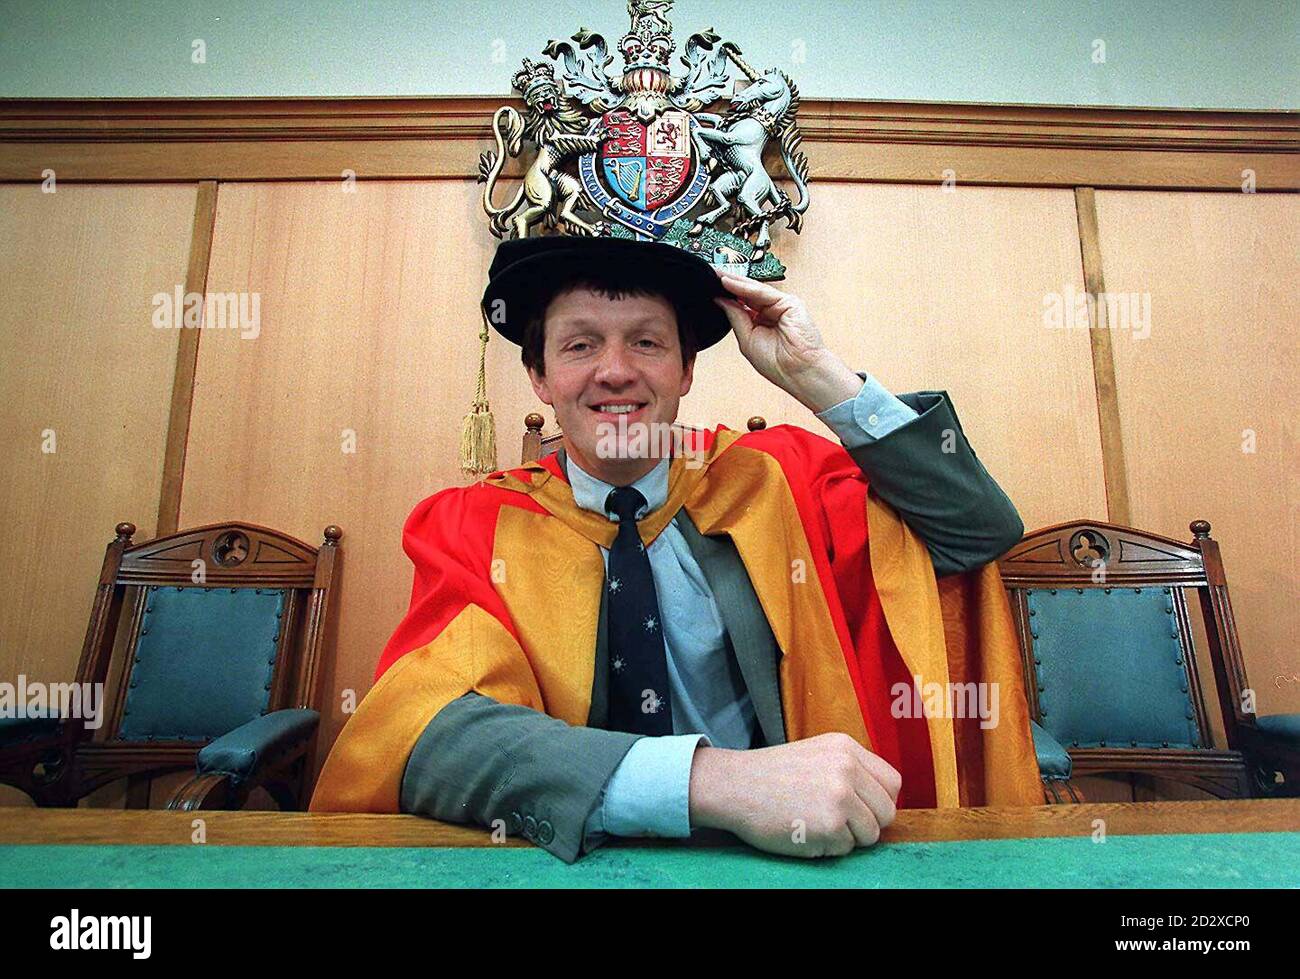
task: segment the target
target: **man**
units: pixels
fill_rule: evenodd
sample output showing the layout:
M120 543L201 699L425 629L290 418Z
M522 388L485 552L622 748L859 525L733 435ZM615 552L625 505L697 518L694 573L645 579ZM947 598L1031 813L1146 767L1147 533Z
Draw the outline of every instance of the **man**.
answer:
M492 265L482 307L498 332L520 345L533 389L556 413L564 445L553 457L434 495L414 509L403 540L416 569L411 608L380 659L375 686L344 729L322 773L311 809L413 812L520 834L570 862L609 836L685 836L700 826L728 830L762 850L801 856L840 854L874 843L899 806L1030 804L1041 799L1014 637L993 560L1023 533L1016 511L973 454L944 393L892 396L866 373L854 373L826 347L800 300L765 283L717 274L705 261L664 243L554 237L504 241ZM635 435L670 425L692 383L695 355L730 333L758 373L816 413L840 443L789 425L745 434L719 427L672 451L629 452ZM992 686L1002 709L993 720L913 710L920 687L954 683Z

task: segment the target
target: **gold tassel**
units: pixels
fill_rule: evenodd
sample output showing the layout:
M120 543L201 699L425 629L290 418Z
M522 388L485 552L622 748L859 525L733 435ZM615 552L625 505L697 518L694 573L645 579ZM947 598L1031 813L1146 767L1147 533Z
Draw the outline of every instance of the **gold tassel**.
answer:
M463 472L477 476L481 476L497 471L495 426L486 395L485 366L486 352L489 335L489 328L485 315L480 340L480 362L478 370L477 389L471 412L464 417L462 429L460 451L460 464Z

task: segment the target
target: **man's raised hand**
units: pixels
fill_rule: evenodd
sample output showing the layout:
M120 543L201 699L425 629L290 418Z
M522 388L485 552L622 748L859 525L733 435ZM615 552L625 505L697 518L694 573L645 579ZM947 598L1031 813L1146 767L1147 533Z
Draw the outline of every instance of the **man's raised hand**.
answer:
M732 294L730 299L715 297L714 301L724 310L742 353L762 376L788 393L816 413L853 396L861 387L862 381L842 360L826 347L818 330L802 301L796 296L781 291L767 283L729 274L715 267L723 286Z

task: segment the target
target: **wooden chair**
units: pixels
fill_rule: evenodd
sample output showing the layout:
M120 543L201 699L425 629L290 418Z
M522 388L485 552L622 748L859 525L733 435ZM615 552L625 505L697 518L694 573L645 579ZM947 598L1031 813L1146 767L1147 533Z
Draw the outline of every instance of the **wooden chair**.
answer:
M110 704L101 694L98 720L69 716L0 721L0 782L21 788L40 806L70 806L98 787L126 777L128 808L147 808L151 778L170 771L193 769L197 773L167 802L167 809L240 809L253 789L263 786L284 810L302 807L305 773L318 724L318 666L341 530L328 526L320 549L273 530L244 523L212 524L133 545L134 525L122 522L106 551L76 678L78 684L100 684L99 691L112 690ZM125 610L127 626L124 637L117 634Z
M525 419L525 430L521 452L521 464L537 461L557 451L561 446L563 438L562 431L548 436L542 436L541 431L545 421L541 414L534 412L528 414ZM756 431L766 428L766 421L760 416L752 416L747 423L748 431ZM681 426L696 431L701 431L693 426Z
M1118 773L1172 779L1219 797L1292 793L1300 786L1297 715L1257 717L1248 710L1247 682L1219 550L1206 521L1193 521L1191 544L1108 523L1075 521L1028 533L999 563L1018 626L1028 695L1040 762L1058 752L1069 756L1063 780L1060 768L1043 782L1062 784L1072 793L1069 776ZM1197 667L1187 593L1194 592L1204 621L1228 748L1214 748Z

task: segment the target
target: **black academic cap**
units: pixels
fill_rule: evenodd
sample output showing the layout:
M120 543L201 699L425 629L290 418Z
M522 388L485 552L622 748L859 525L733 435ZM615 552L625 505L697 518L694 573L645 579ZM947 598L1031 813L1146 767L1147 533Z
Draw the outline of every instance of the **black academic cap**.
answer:
M489 281L480 303L488 321L500 335L522 346L525 326L536 308L539 296L551 294L547 286L572 273L608 269L628 280L662 291L672 299L682 315L688 316L700 351L720 341L731 329L726 315L711 297L731 297L707 260L681 247L659 242L599 236L552 235L502 240L489 269Z

